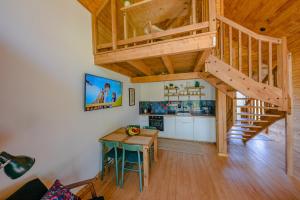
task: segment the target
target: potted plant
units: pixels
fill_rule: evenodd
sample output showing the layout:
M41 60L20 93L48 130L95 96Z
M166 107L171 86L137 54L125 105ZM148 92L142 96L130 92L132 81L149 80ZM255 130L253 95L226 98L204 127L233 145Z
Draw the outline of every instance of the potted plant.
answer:
M130 0L123 0L124 6L127 7L131 5L131 4Z

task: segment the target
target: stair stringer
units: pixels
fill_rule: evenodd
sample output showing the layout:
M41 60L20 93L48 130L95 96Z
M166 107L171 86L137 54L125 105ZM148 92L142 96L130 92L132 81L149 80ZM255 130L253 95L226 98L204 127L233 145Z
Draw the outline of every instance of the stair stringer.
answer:
M205 71L213 75L244 95L254 99L258 99L265 102L281 107L283 102L283 94L282 89L278 88L262 83L260 83L252 79L240 72L236 69L212 55L210 55L206 61L205 66Z

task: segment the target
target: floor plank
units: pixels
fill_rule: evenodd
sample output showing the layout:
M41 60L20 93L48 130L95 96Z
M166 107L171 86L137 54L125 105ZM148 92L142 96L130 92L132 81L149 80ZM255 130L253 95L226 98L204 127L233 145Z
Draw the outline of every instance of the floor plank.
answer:
M152 199L159 200L180 200L182 199L195 200L199 199L204 200L266 200L292 200L300 199L300 182L287 176L284 171L284 143L280 140L273 140L267 141L255 140L249 141L245 146L241 141L230 141L229 148L229 158L217 157L215 144L198 143L201 153L197 154L191 154L190 151L182 152L182 148L178 151L165 150L159 149L159 162L154 164L151 168L150 173L150 183L148 188L144 188L142 193L139 192L138 185L138 175L134 173L130 173L126 174L123 188L116 188L113 170L110 170L110 174L106 175L103 181L97 181L96 186L97 193L105 196L105 200L148 200ZM193 152L195 149L195 144L193 143ZM88 199L87 195L84 199ZM185 147L187 142L184 142Z

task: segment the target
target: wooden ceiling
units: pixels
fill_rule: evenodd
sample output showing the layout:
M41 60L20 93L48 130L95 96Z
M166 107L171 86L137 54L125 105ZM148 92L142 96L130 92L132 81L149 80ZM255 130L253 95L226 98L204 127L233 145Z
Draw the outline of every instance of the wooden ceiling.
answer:
M289 48L291 49L299 45L300 29L300 17L299 13L300 7L300 1L298 0L235 0L224 0L224 15L228 18L258 33L260 33L275 37L282 37L286 36L288 39ZM265 32L261 32L259 28L263 27L267 30Z

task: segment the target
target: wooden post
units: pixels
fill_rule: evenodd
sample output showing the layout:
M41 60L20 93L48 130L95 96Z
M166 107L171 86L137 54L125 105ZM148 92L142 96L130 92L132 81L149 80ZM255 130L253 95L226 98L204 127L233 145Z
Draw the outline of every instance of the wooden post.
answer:
M224 28L223 22L220 22L220 57L223 62L224 58L224 39L223 35L224 33L223 27Z
M116 4L116 0L111 0L111 11L112 27L112 44L113 50L116 50L117 48L117 13Z
M127 20L127 13L125 12L123 13L123 17L124 31L124 40L128 39L128 35Z
M232 37L232 28L229 24L229 57L230 61L229 62L232 67L233 65L233 52Z
M293 150L294 146L294 142L293 123L293 113L291 109L287 112L285 119L286 142L286 171L287 175L292 176L293 176L294 168L294 152ZM288 75L287 79L288 87L288 96L290 97L294 96L293 95L292 80L292 59L291 52L288 56L288 63L287 61L288 67L287 65L288 71ZM293 99L291 98L290 107L294 106L293 105Z
M228 156L227 149L227 126L226 107L227 107L226 102L226 94L223 93L219 90L217 90L217 108L216 113L217 117L216 119L217 125L216 123L217 129L217 143L218 155L221 156Z
M124 32L124 40L127 40L128 38L128 27L127 18L127 14L125 11L123 14L123 18ZM125 45L125 47L128 47L128 45Z
M287 41L286 37L283 37L282 40L281 48L282 56L282 74L281 72L282 80L282 84L283 100L283 104L282 106L283 110L289 112L289 77L291 80L292 76L289 76L288 56Z
M272 55L272 42L269 42L269 61L268 76L268 82L270 86L273 86L273 76L272 71L273 67L272 60L273 56Z
M239 45L238 49L239 47L239 54L238 52L239 60L239 68L238 68L241 73L242 69L242 34L240 30L238 33L239 40L238 41Z
M209 31L211 32L216 31L216 4L215 0L209 0Z
M249 34L248 41L248 64L249 70L248 68L249 72L249 78L252 78L252 42L251 37Z
M277 78L276 76L277 82L277 86L282 89L282 69L283 61L282 46L284 45L280 44L278 45L277 46Z
M261 40L258 40L258 82L262 82L262 44Z

